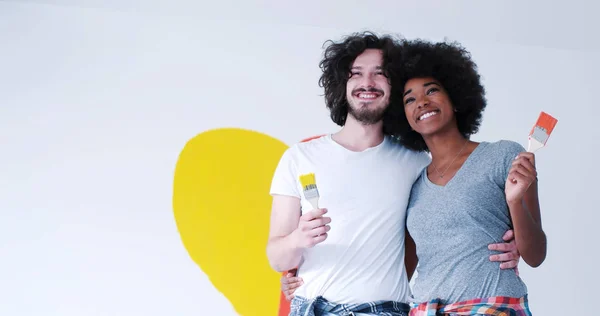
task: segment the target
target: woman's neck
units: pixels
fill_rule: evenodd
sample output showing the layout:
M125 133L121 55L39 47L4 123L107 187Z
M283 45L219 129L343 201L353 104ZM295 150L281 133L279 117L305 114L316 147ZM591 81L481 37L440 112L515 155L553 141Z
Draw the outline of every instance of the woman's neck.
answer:
M440 134L423 137L432 156L432 161L438 166L444 166L450 163L463 153L470 153L472 150L467 150L470 142L474 145L457 130Z
M427 174L431 182L440 185L446 185L453 177L476 147L477 143L468 140L457 131L456 133L446 133L442 136L438 136L424 137L426 143L432 155L432 161L430 165L427 169Z

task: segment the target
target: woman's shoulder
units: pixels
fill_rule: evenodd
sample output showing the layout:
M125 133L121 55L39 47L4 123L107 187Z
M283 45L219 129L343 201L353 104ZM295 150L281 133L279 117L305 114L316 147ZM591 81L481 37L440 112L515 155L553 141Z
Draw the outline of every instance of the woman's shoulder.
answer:
M525 148L519 143L515 141L503 139L498 141L488 142L483 142L487 144L486 148L491 154L499 156L509 155L513 155L514 157L519 153L525 151Z

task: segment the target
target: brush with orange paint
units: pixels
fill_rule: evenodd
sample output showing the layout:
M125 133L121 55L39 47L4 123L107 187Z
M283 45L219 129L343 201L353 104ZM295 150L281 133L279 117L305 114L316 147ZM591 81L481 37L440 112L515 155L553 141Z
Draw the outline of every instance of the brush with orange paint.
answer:
M534 126L530 132L528 139L528 147L527 151L532 153L541 148L544 147L546 143L558 121L558 120L549 114L542 111L539 116L537 121Z

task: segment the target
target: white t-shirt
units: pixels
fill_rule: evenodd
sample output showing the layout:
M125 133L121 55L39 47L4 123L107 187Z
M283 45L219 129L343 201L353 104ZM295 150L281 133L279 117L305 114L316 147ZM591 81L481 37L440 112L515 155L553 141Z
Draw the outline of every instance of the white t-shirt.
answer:
M387 136L380 145L358 152L351 151L337 143L328 135L303 143L295 144L284 153L276 169L272 182L271 195L286 195L301 198L302 210L312 210L311 204L304 198L299 178L301 174L314 173L320 198L319 207L328 209L326 216L331 217L331 228L325 241L305 251L297 273L305 282L294 294L310 299L320 295L330 301L340 304L362 303L379 300L388 300L408 302L410 291L404 263L405 214L411 188L421 171L429 162L429 155L408 150Z

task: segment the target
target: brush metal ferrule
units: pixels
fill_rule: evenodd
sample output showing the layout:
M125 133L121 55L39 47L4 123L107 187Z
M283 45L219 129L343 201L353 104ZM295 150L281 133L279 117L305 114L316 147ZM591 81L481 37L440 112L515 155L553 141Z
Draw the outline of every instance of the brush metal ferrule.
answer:
M320 197L319 196L319 195L316 185L311 186L313 187L309 186L305 187L304 191L304 195L307 200L308 200Z
M539 126L535 126L532 133L531 138L532 138L543 144L545 144L547 140L549 137L548 132L543 127Z

